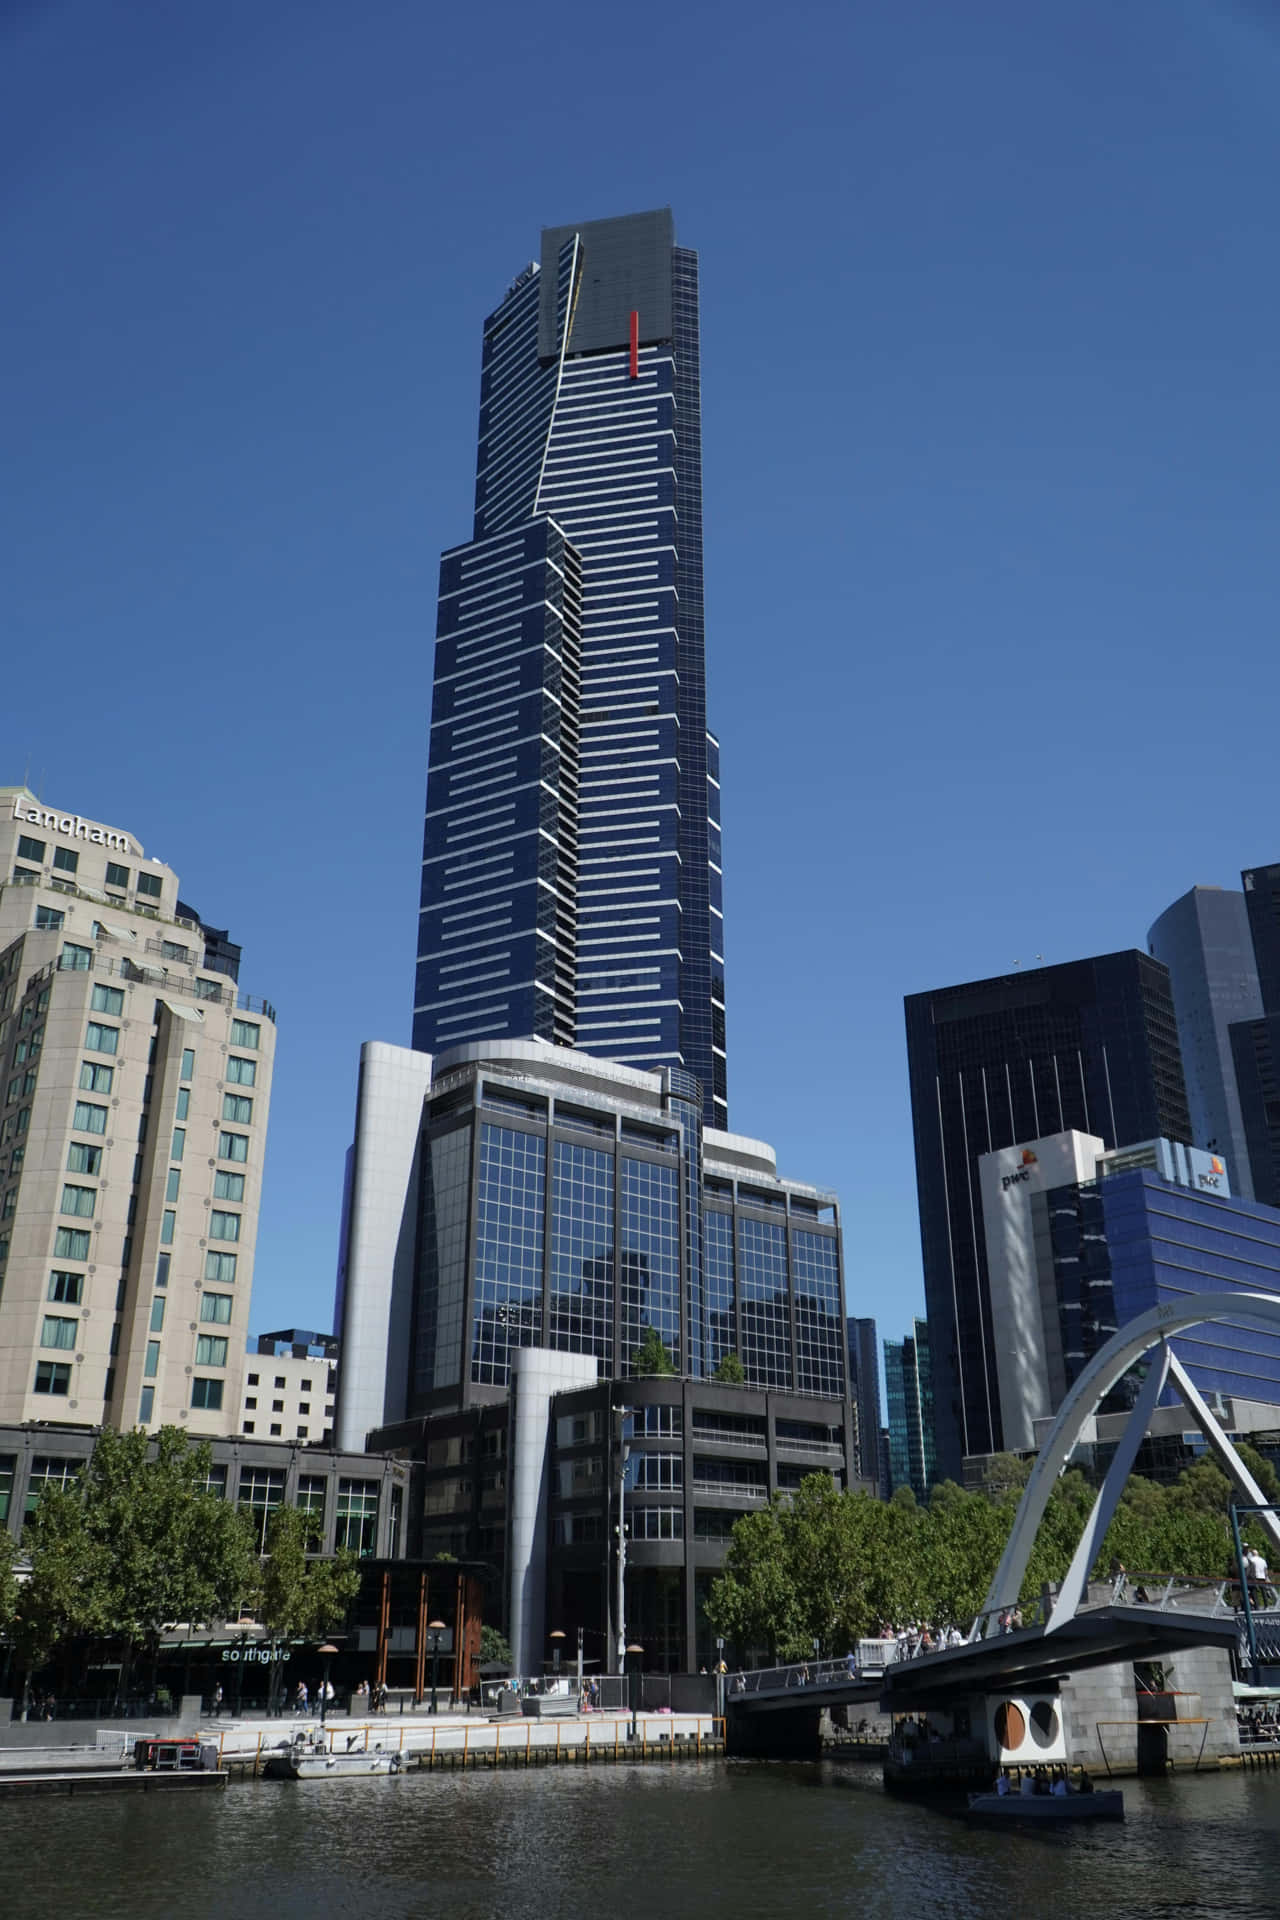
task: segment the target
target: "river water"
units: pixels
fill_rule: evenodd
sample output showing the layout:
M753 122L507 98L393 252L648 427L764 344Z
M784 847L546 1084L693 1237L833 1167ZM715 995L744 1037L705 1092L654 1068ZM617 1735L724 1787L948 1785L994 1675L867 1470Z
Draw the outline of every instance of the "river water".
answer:
M705 1761L660 1765L467 1774L438 1773L337 1783L243 1782L222 1793L118 1795L0 1801L0 1915L5 1920L177 1920L315 1920L350 1915L366 1920L560 1920L703 1916L859 1916L861 1920L1060 1920L1162 1920L1162 1916L1271 1920L1280 1912L1280 1774L1235 1773L1157 1782L1125 1781L1127 1823L1052 1834L973 1831L957 1815L884 1795L875 1769L835 1762L809 1766Z

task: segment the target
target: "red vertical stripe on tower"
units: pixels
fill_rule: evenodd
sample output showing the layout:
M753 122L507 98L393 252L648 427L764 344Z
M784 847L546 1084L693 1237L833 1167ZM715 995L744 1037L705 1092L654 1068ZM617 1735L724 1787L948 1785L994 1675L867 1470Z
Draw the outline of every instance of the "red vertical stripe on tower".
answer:
M630 315L630 378L638 378L639 366L638 312L633 310Z

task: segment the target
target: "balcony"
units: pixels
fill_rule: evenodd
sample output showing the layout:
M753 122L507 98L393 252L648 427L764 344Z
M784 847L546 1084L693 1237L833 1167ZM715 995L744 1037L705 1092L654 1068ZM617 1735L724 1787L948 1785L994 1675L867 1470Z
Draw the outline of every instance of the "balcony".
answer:
M844 1449L842 1445L835 1443L799 1440L788 1438L777 1438L776 1449L779 1455L785 1454L813 1456L823 1459L843 1461Z
M226 1006L239 1012L253 1013L277 1025L277 1014L273 1004L264 998L239 991L229 978L217 983L194 976L194 966L175 971L182 963L161 964L134 960L128 956L114 957L100 951L94 953L89 967L63 966L61 956L30 976L24 989L24 994L39 982L59 972L87 971L102 979L114 977L128 983L145 984L164 993L176 994L205 1003ZM159 942L147 942L147 947L159 946Z
M739 1435L704 1431L695 1425L692 1431L693 1442L699 1447L716 1448L731 1452L750 1452L764 1454L766 1450L766 1438L762 1435L747 1434Z

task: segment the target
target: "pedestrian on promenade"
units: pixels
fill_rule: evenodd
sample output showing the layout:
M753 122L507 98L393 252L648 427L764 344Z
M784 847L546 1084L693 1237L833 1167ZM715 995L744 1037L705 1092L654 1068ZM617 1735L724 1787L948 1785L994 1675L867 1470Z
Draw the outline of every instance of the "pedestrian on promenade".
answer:
M211 1717L220 1718L223 1699L223 1689L220 1683L215 1686L212 1698Z
M305 1716L307 1712L309 1695L307 1685L304 1680L299 1680L295 1692L294 1709L297 1716Z

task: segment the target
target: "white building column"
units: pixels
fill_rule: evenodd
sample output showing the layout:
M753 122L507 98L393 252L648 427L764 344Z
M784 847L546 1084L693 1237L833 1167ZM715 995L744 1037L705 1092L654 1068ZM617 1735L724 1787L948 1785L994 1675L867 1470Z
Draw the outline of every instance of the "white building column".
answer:
M410 1364L409 1339L413 1293L421 1118L433 1071L431 1055L380 1042L362 1045L346 1242L342 1252L342 1316L335 1443L340 1449L362 1450L368 1430L404 1417Z
M550 1461L549 1406L554 1395L596 1384L599 1365L594 1357L526 1347L511 1353L509 1454L508 1463L509 1536L508 1549L509 1591L509 1638L515 1670L519 1675L540 1672L546 1649L545 1607Z

